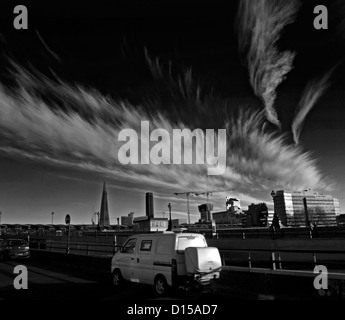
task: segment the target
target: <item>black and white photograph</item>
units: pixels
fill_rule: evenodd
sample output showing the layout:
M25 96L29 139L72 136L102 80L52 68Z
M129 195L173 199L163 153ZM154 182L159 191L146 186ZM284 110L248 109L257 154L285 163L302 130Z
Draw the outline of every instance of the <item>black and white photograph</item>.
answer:
M343 0L166 0L30 1L2 0L0 4L0 303L19 301L92 301L96 306L101 300L118 307L124 318L200 316L205 319L221 317L229 304L244 301L258 305L264 301L340 301L345 299L345 4Z

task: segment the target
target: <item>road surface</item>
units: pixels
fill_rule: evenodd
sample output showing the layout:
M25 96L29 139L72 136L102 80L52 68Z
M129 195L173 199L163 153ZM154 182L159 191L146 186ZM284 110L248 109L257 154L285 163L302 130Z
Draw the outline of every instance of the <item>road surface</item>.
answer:
M125 287L119 292L112 286L110 274L92 272L83 272L66 267L54 265L48 263L44 264L40 262L32 260L15 260L10 261L0 262L0 300L40 300L45 299L74 300L151 300L162 299L156 296L153 286L131 283L126 283ZM171 294L164 299L189 300L203 299L216 294L214 287L208 287L203 290L188 292L180 290ZM18 265L23 265L27 267L28 273L28 289L15 289L14 284L14 279L19 275L14 273L14 268Z

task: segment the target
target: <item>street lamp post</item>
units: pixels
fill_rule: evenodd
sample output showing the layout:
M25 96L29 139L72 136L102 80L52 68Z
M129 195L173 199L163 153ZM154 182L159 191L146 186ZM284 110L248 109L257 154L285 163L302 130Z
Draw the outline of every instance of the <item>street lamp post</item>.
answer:
M69 254L70 252L70 226L71 218L69 214L67 214L65 218L65 222L67 226L67 243L66 254Z
M275 208L275 200L276 192L273 190L272 189L271 195L273 200L274 210L273 217L271 225L273 233L272 238L275 239L276 239L276 230L277 224L276 226L277 222L279 226L279 223Z
M306 227L309 227L310 225L308 210L306 197L303 197L303 201L305 213L306 219Z
M53 225L53 220L54 212L51 212L52 218L52 223Z
M169 220L168 227L167 231L171 231L172 229L172 224L171 209L171 203L168 204L169 212Z

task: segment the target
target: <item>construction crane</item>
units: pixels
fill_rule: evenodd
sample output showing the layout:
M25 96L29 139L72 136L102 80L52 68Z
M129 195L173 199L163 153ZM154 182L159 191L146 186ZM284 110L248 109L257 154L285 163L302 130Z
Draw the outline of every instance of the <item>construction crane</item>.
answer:
M187 203L187 210L188 220L188 224L190 224L190 217L189 200L189 195L195 195L197 196L205 194L207 197L207 204L209 201L209 195L211 195L214 193L219 192L230 191L228 190L215 190L213 191L193 191L183 192L173 193L176 195L184 194L186 195Z
M219 190L221 191L213 190L215 191L210 191L198 192L194 194L197 196L205 194L207 197L207 203L209 203L209 196L213 194L213 193L220 192L229 191L227 190Z
M187 199L187 212L188 220L188 224L190 224L190 216L189 201L189 195L194 194L196 194L196 192L180 192L178 193L173 193L176 195L185 194Z
M207 203L209 203L209 196L213 194L214 193L230 191L234 191L232 190L214 190L210 191L192 191L184 192L174 193L175 195L186 194L187 204L188 223L189 225L190 223L190 217L189 200L189 195L197 195L195 196L206 195L207 197Z

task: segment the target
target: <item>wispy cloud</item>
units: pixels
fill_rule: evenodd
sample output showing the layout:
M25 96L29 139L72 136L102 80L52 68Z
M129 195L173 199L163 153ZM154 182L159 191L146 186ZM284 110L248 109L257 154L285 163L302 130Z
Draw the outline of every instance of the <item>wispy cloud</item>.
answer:
M276 91L278 86L284 79L286 75L293 67L293 61L296 53L288 51L280 52L277 47L277 43L285 26L294 21L300 5L299 1L295 0L279 0L275 1L257 0L240 0L237 21L239 44L241 55L245 56L245 62L249 70L250 81L256 95L261 98L264 104L267 119L274 124L280 127L280 123L274 105L277 95Z
M332 73L335 67L330 70L324 75L318 79L315 79L309 82L305 88L297 108L295 116L292 123L292 130L294 141L298 145L301 132L303 128L304 122L307 116L316 103L319 99L325 92L330 85L330 81L329 80Z
M286 188L300 189L305 187L321 189L326 188L327 184L312 157L298 146L289 144L283 135L268 130L265 125L265 117L263 113L249 110L225 114L219 121L219 127L227 129L227 169L223 175L209 177L206 165L122 165L118 160L117 152L123 142L118 141L118 135L121 129L131 128L140 133L141 121L146 120L150 121L151 130L162 127L171 134L173 129L189 127L178 118L173 121L167 114L159 111L152 113L142 106L135 106L126 101L116 101L99 93L98 91L63 82L56 83L42 75L34 74L14 63L12 75L18 85L10 88L0 84L0 135L1 141L0 152L16 157L24 157L33 161L39 161L60 167L93 172L113 179L119 185L121 181L131 184L155 188L160 196L191 190L233 190L250 201L257 200L256 195L268 189L267 181ZM210 118L214 116L212 109L213 103L209 98L205 106Z

